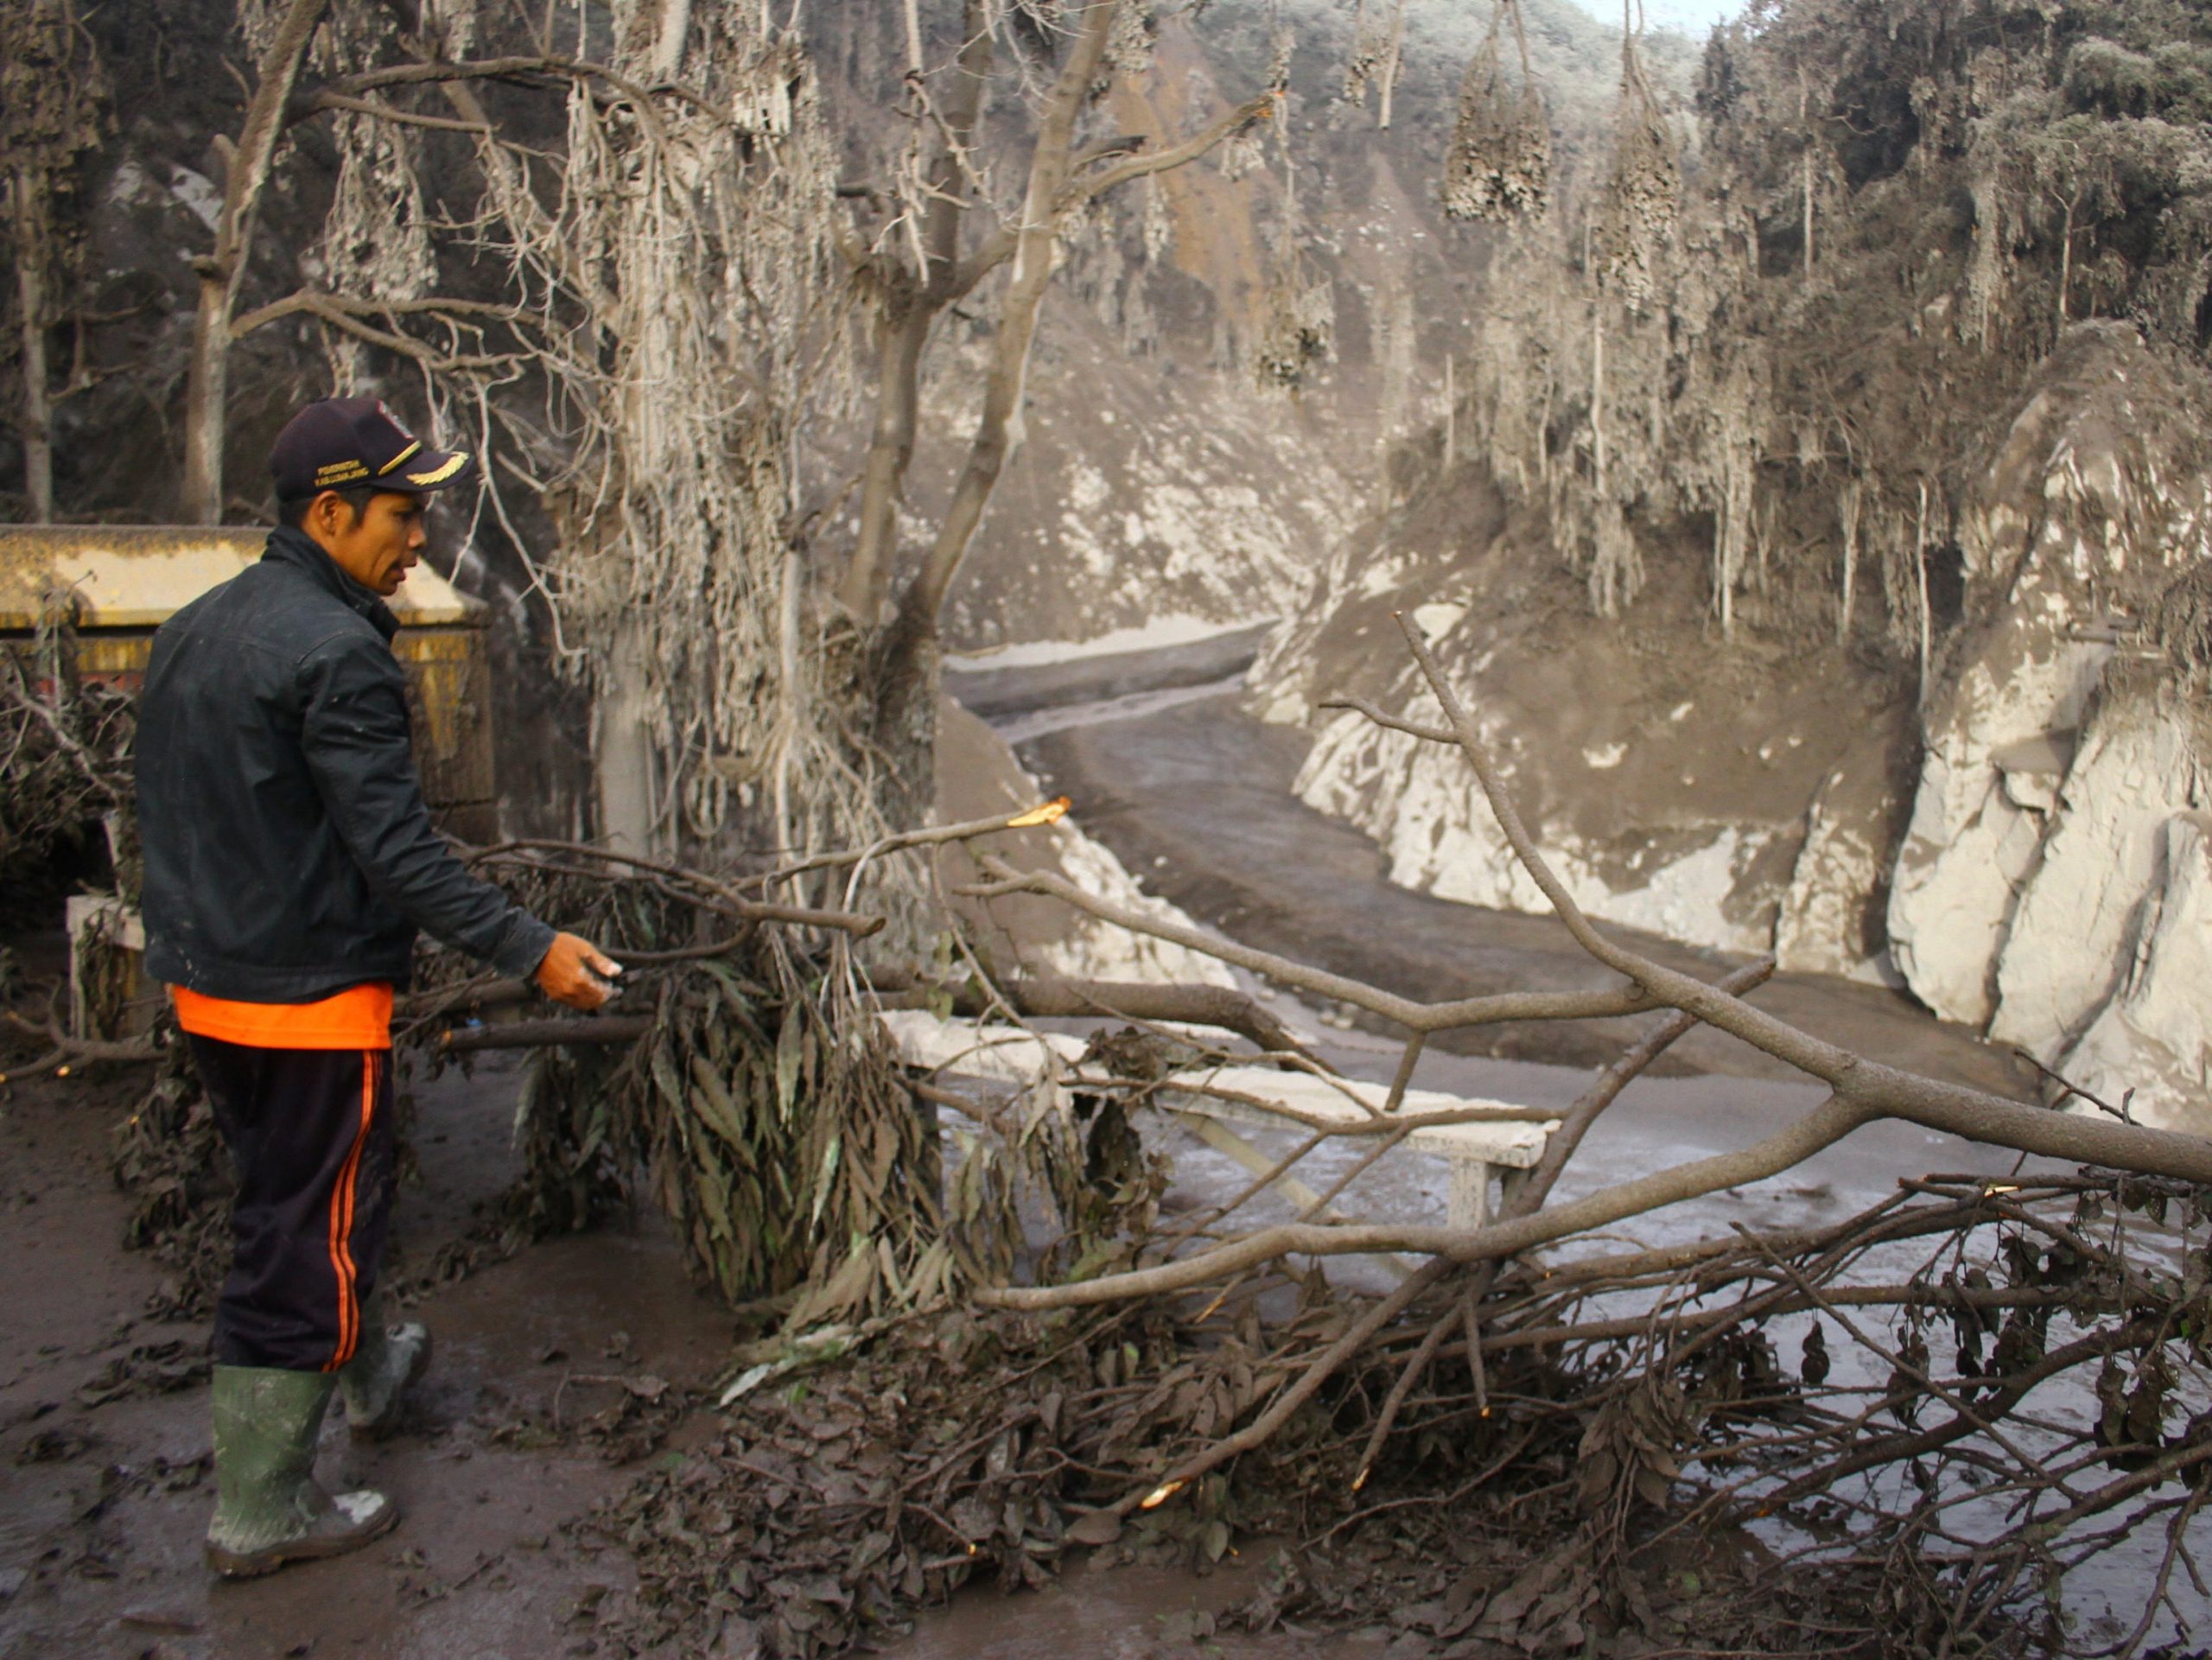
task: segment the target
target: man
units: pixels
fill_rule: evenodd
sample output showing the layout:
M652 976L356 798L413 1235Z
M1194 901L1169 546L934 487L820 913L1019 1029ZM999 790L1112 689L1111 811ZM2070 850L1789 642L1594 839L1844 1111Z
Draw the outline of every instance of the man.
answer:
M353 1432L373 1436L393 1425L401 1391L428 1364L429 1336L420 1324L385 1328L374 1297L395 1176L389 1027L395 989L405 988L418 928L580 1009L598 1008L620 970L582 938L554 930L468 873L432 827L414 764L402 672L389 647L398 624L385 604L419 559L429 496L474 477L470 456L427 448L372 398L314 403L283 429L270 457L282 519L259 563L181 610L156 633L142 699L137 750L148 973L171 985L179 1023L238 1173L233 1262L217 1303L213 1404L217 1502L206 1558L219 1574L241 1577L354 1549L391 1530L398 1512L380 1492L325 1493L312 1477L316 1438L333 1392L340 1391Z

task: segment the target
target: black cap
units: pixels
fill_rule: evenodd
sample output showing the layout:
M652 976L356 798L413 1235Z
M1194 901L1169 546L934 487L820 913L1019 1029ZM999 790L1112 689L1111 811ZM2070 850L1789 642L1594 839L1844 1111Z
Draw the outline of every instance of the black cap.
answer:
M365 485L392 492L416 494L442 489L473 479L477 469L470 455L430 448L407 431L378 399L363 397L323 399L302 408L280 432L270 451L270 465L279 501L308 499L323 491Z

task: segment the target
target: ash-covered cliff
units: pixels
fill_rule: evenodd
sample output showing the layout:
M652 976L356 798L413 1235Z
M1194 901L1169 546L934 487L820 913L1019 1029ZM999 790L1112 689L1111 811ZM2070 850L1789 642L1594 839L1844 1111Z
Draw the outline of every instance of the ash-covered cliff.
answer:
M1482 308L1498 231L1449 219L1436 203L1462 73L1484 41L1488 16L1447 5L1409 7L1389 126L1380 126L1379 90L1346 79L1360 45L1354 12L1325 0L1214 0L1200 22L1162 8L1147 73L1116 84L1107 102L1114 126L1152 146L1166 145L1266 82L1274 61L1287 60L1287 143L1232 150L1103 203L1064 239L1065 277L1041 328L1020 444L947 608L947 643L965 652L1034 640L1081 640L1177 618L1229 625L1291 613L1329 553L1388 493L1393 450L1443 410L1446 362ZM1566 156L1602 144L1618 36L1564 0L1528 0L1531 60L1548 91ZM931 373L909 505L918 526L941 508L972 429L974 391L988 338L957 317ZM1292 282L1315 296L1328 349L1288 387L1257 371L1272 309ZM1656 36L1650 52L1660 81L1686 96L1694 55L1685 36ZM824 61L856 75L890 48L856 24Z
M1407 448L1403 502L1344 544L1255 677L1258 707L1317 730L1300 792L1376 836L1398 880L1488 906L1536 906L1457 760L1318 706L1345 690L1421 709L1391 612L1411 611L1471 693L1529 817L1593 912L1718 947L1776 951L1785 966L1891 980L1939 1013L2018 1045L2088 1091L2155 1123L2212 1123L2203 951L2206 694L2185 620L2208 561L2205 340L2212 307L2212 155L2201 119L2212 84L2212 26L2183 8L2075 4L2029 9L1967 0L1868 7L1797 0L1719 36L1705 60L1681 190L1638 293L1565 213L1497 260L1454 427ZM1600 169L1580 211L1603 213Z

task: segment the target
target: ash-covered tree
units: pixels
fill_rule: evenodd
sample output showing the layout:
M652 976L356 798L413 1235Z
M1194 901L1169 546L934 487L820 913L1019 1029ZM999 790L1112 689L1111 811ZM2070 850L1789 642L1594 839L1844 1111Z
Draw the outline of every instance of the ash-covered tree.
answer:
M1140 136L1098 132L1090 116L1116 78L1147 73L1153 22L1141 0L1100 0L1052 6L960 0L956 33L925 31L917 0L906 0L906 118L914 137L899 154L880 157L880 176L847 183L853 219L838 226L838 245L873 313L873 426L859 484L858 533L836 592L842 610L861 627L884 630L874 666L882 731L894 753L926 757L935 694L933 656L938 618L1020 431L1030 356L1065 232L1097 200L1131 181L1185 165L1276 112L1285 86L1280 66L1267 89L1176 141L1154 148ZM944 314L1004 271L987 305L992 345L971 437L948 505L900 582L899 515L917 438L923 358ZM995 80L1012 86L1024 131L1009 148L1019 175L1017 190L995 191L982 118Z
M1612 251L1627 171L1569 168L1564 218L1583 217L1588 238L1526 239L1507 251L1474 373L1474 411L1508 493L1541 499L1599 612L1629 606L1651 551L1708 537L1713 614L1726 633L1746 616L1793 629L1826 615L1838 639L1926 665L1934 650L1928 561L1951 539L1968 448L2072 324L2096 317L2133 321L2157 351L2194 362L2212 339L2212 18L2181 3L1762 0L1712 38L1694 90L1697 122L1676 228L1643 238L1650 264ZM1586 270L1602 277L1612 302L1568 303ZM1632 138L1655 128L1624 122L1618 156L1634 163Z
M467 419L494 459L491 497L543 603L557 662L593 695L597 830L639 848L819 847L921 812L928 797L938 618L1020 434L1030 351L1070 226L1117 187L1193 161L1253 124L1281 118L1278 85L1156 144L1103 131L1099 102L1116 77L1145 73L1152 22L1141 0L961 0L905 5L899 60L870 65L903 141L837 133L809 43L751 0L637 0L512 15L454 0L413 7L347 0L248 3L240 21L258 67L202 281L187 413L188 517L212 520L220 508L223 395L229 347L251 330L310 318L368 375L404 369L447 420ZM899 548L900 502L913 455L923 359L954 305L985 324L992 340L969 442L949 505L919 549ZM301 291L249 296L254 213L299 123L327 118L340 161L327 222ZM857 416L869 426L852 545L835 545L800 499L799 474L817 429ZM859 28L842 13L816 32Z
M2131 315L2173 343L2202 345L2209 333L2205 297L2212 269L2212 33L2201 9L2153 4L2070 7L2055 73L2022 80L1974 124L1972 158L1977 217L1975 322L1984 339L2010 332L2020 350L2035 351L2070 320ZM2036 311L2050 319L2048 328L2031 326Z
M918 1182L936 1145L885 1058L843 932L795 937L747 926L716 944L697 936L762 916L734 887L796 862L829 894L890 917L874 949L907 960L946 928L895 861L791 855L880 844L927 811L938 612L1020 433L1030 346L1071 225L1117 185L1185 163L1280 108L1271 90L1151 145L1102 130L1101 92L1143 66L1147 19L1136 0L906 7L907 53L871 89L912 137L904 145L840 135L810 43L752 0L622 0L513 10L457 1L245 0L239 24L255 64L209 251L200 258L188 469L199 518L222 506L223 387L238 340L284 330L356 389L378 389L486 459L483 528L522 561L559 671L589 694L596 791L588 828L634 875L595 885L594 920L611 948L689 965L657 983L638 1046L605 1059L556 1053L537 1067L524 1111L534 1218L569 1222L646 1170L702 1264L733 1297L812 1278L836 1307L944 1282L937 1202ZM895 546L897 499L912 458L919 365L936 320L956 301L991 331L989 362L952 504L910 563ZM830 513L801 489L821 429L874 416L868 458L844 493L863 504L867 555L820 531ZM255 226L277 201L323 212L285 269L254 255ZM963 1162L957 1221L1014 1226L1019 1207L990 1196L983 1157ZM329 141L327 172L300 165L310 123ZM783 922L823 915L779 904Z

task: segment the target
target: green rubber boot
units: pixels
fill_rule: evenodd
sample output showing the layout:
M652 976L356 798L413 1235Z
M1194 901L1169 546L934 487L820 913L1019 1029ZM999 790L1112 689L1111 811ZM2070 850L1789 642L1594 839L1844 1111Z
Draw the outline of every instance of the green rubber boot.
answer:
M349 1426L356 1437L381 1440L397 1428L402 1393L422 1377L431 1358L431 1338L425 1326L415 1321L386 1326L381 1318L380 1298L372 1292L361 1310L362 1337L356 1355L338 1374Z
M276 1369L218 1366L213 1370L212 1397L217 1507L207 1533L204 1559L212 1569L226 1577L251 1577L272 1572L289 1562L338 1555L359 1548L389 1531L398 1520L398 1511L384 1494L368 1490L329 1495L313 1480L313 1466L318 1434L337 1380L333 1375Z

